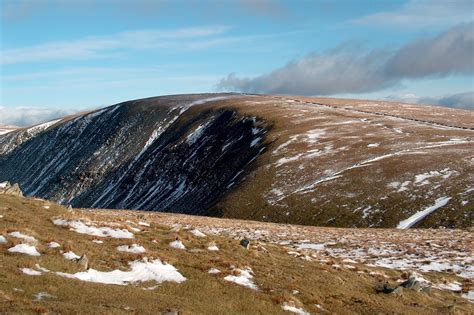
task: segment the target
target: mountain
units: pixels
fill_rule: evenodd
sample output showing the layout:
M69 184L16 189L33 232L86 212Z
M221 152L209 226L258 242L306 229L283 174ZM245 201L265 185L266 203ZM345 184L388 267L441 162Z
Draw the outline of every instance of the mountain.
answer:
M299 224L345 227L472 227L474 190L474 111L385 102L337 99L230 94L195 94L157 97L126 102L29 128L19 129L0 136L0 181L19 183L25 195L39 197L76 207L138 209Z
M14 129L18 129L18 127L7 125L0 124L0 135L2 135L10 132L16 130Z

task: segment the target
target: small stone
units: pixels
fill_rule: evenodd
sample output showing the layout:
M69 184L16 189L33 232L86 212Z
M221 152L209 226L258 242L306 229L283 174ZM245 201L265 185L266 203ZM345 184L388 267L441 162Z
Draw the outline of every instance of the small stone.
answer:
M403 287L400 286L396 288L390 293L397 295L402 295L403 293Z
M378 293L383 293L388 294L393 292L395 290L387 283L380 283L376 285L375 290Z
M426 293L431 293L431 286L426 286L428 287L423 287L421 290L421 292Z
M240 245L247 249L249 249L250 241L246 239L242 239L240 242Z
M400 286L404 288L409 289L413 288L417 283L419 284L415 277L410 277L409 279L400 284Z
M422 287L418 281L417 280L411 288L413 290L417 292L420 292L422 289Z
M178 315L180 314L179 311L175 310L167 310L163 312L161 312L161 315Z
M87 270L88 269L88 265L89 261L85 253L84 255L83 255L79 258L77 262L85 269L83 270Z
M169 230L172 232L179 232L182 228L183 226L179 224L176 225Z

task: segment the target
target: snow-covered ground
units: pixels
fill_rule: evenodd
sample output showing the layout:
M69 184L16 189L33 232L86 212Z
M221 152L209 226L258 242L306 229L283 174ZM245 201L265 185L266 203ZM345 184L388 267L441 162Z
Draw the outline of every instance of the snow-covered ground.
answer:
M130 239L134 238L134 234L126 229L116 229L106 226L97 226L92 222L89 224L84 223L86 222L79 221L60 219L52 219L53 223L56 225L68 227L73 231L82 234L86 234L101 237L121 238Z
M13 237L21 239L29 243L37 243L37 239L33 237L22 233L17 231L13 232L10 232L8 235Z
M137 244L133 244L131 245L122 245L117 247L118 252L119 251L132 253L136 254L145 253L146 251L144 247Z
M286 311L300 315L310 315L310 313L309 313L303 309L289 304L290 303L284 302L282 305L282 309Z
M63 253L63 257L68 260L76 260L80 259L80 256L71 251L70 251Z
M166 281L170 281L180 283L186 281L186 278L179 273L176 268L169 264L163 263L158 259L150 261L146 260L129 262L130 267L130 271L115 270L107 272L99 271L91 268L86 271L72 274L60 272L56 272L57 275L69 278L75 278L84 281L108 284L123 285L140 282L155 281L159 283Z
M258 286L254 283L253 278L253 272L251 268L248 267L243 269L235 268L232 271L234 274L224 277L224 280L236 283L236 284L244 286L254 290L258 290Z
M232 237L239 240L243 238L255 241L262 241L278 244L286 247L289 254L303 259L326 262L334 258L343 260L344 264L341 268L350 268L356 264L402 270L422 272L447 272L463 278L474 279L474 255L472 247L474 235L468 231L436 229L343 229L296 226L257 222L235 222L231 224L225 220L187 216L177 219L170 216L160 216L160 223L174 226L178 223L190 229L197 229L209 235L223 235Z
M452 198L450 197L441 197L436 200L434 205L431 206L421 211L417 212L408 218L402 221L398 224L397 228L402 229L406 229L411 227L421 220L423 219L430 214L440 208L446 205Z
M9 252L16 253L20 253L32 256L39 256L41 255L37 250L35 246L26 244L18 244L8 249Z
M176 240L171 242L170 241L169 246L177 249L182 249L182 250L186 249L186 248L183 243L179 240Z

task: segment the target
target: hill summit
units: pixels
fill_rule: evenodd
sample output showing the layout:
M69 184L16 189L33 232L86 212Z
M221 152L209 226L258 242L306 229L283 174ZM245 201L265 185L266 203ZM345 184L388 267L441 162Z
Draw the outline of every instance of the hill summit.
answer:
M19 184L25 195L39 197L76 207L134 209L312 225L347 227L472 227L472 201L474 197L474 112L437 107L384 102L337 99L235 94L196 94L165 96L129 101L101 109L27 128L18 129L0 135L0 180Z

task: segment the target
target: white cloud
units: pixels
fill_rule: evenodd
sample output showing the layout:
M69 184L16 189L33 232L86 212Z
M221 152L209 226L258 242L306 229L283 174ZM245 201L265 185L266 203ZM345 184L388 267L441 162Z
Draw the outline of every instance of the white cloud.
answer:
M408 103L428 104L445 106L446 107L466 109L474 110L474 92L470 92L460 93L449 95L445 95L434 97L424 97L418 96L412 93L400 95L391 95L386 97L385 99L390 100L403 102Z
M474 9L474 2L471 0L409 0L396 10L381 12L369 15L353 20L353 23L373 26L374 25L384 25L400 27L407 27L444 26L456 24L462 22L467 22L472 21L474 17L472 13Z
M200 27L165 30L140 30L123 32L108 36L90 37L77 40L51 42L25 47L8 49L1 51L0 56L1 64L9 64L55 60L66 60L98 58L102 58L121 51L126 50L148 49L155 48L178 48L189 49L193 45L198 48L205 48L214 45L215 35L221 35L229 30L229 26L211 26L209 27Z
M8 107L0 107L0 125L10 125L22 127L27 126L35 125L44 122L63 117L78 111L67 109L48 108L28 107L16 107L12 108Z

